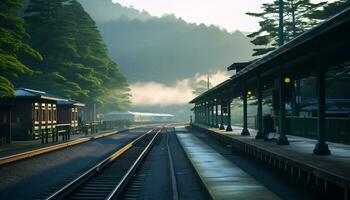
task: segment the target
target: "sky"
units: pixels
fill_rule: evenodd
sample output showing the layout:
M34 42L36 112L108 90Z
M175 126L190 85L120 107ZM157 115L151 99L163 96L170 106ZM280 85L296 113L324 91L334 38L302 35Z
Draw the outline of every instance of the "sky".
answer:
M203 23L208 25L212 24L217 25L230 31L234 31L237 30L251 32L258 29L258 23L256 19L245 14L246 12L259 11L262 3L271 2L274 0L112 0L126 6L132 6L139 10L145 10L154 16L161 16L165 14L173 14L184 19L185 21L199 23Z
M151 14L151 15L160 17L165 14L173 14L184 19L185 21L195 23L203 23L210 26L212 24L217 25L231 32L237 30L245 32L252 32L258 30L259 27L257 19L249 16L244 13L249 12L256 12L260 11L260 8L263 3L269 3L274 1L272 0L112 0L113 2L117 2L125 6L131 6L139 10L145 10ZM311 2L319 2L322 0L311 0Z

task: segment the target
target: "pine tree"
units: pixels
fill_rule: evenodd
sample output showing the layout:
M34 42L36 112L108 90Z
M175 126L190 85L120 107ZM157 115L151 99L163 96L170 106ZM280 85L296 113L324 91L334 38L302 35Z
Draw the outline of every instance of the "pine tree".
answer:
M28 30L32 37L29 42L43 54L44 58L43 62L29 61L36 67L34 77L24 77L22 80L28 85L40 89L78 100L90 104L107 105L107 96L110 99L121 99L125 98L127 103L129 101L128 86L126 79L120 71L117 66L108 56L108 51L99 32L95 23L76 0L31 0L25 14L25 18ZM121 101L113 102L114 107L121 109L126 109L129 104ZM125 93L115 93L116 88ZM113 94L117 95L117 97L111 95Z
M30 57L37 59L42 59L41 55L27 44L22 41L30 36L25 31L23 19L16 14L22 5L20 0L2 0L0 3L0 97L9 96L14 96L14 87L12 82L21 74L28 74L33 73L31 69L25 65L19 57L20 54L25 54Z
M258 13L246 13L248 15L262 19L259 22L260 28L259 30L248 35L248 37L252 38L252 43L258 47L254 49L253 56L260 56L265 54L277 48L278 32L279 26L278 22L279 18L279 1L275 0L274 2L269 4L267 3L262 5L262 12ZM284 0L284 39L288 41L297 36L306 30L309 29L318 23L318 20L314 19L310 20L309 16L312 11L316 10L326 3L323 2L319 3L311 3L310 0Z
M310 18L314 19L323 20L333 16L348 8L350 8L350 1L348 0L337 0L337 1L330 3L326 4L322 10L318 10L314 12L310 15Z

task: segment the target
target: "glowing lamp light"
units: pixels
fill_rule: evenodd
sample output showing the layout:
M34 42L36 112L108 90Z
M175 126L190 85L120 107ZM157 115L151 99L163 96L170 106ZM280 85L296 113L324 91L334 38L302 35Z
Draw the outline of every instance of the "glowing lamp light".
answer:
M289 77L285 77L284 79L284 83L288 84L291 83L291 78Z
M248 91L247 93L248 95L252 95L252 91Z

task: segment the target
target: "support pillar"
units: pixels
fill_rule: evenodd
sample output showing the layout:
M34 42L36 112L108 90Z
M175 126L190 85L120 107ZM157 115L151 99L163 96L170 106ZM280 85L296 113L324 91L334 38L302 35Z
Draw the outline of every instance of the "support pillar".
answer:
M257 95L258 99L257 112L257 134L255 138L258 139L262 139L264 138L263 129L263 124L262 107L263 107L262 103L263 99L262 94L262 84L259 76L258 78L258 88Z
M224 109L224 103L223 99L221 99L221 103L220 110L221 108L220 119L220 125L219 129L221 130L225 130L223 123L224 123L224 115L223 117Z
M247 124L248 117L247 114L247 90L248 89L244 88L243 95L243 129L241 133L241 135L246 136L250 135Z
M203 104L202 107L202 124L204 125L206 121L206 115L205 104Z
M212 103L210 107L211 107L211 126L214 127L215 127L214 114L214 107L215 105L213 100Z
M317 130L317 134L318 140L316 146L315 144L314 154L321 155L330 155L330 151L328 147L328 144L326 144L325 133L325 115L326 105L325 84L325 67L323 63L319 62L319 66L317 80L318 101L318 113Z
M200 104L198 107L198 119L197 123L200 123L201 125L202 121L202 113L201 108L202 108Z
M215 102L215 128L219 128L218 115L218 99L216 99Z
M197 123L198 117L198 107L196 103L194 111L194 123Z
M285 102L285 95L284 82L282 72L279 77L279 121L279 128L278 126L279 137L277 141L277 144L280 145L289 145L289 142L287 137L286 136L286 121Z
M206 118L206 123L209 127L210 123L210 111L209 102L207 102L206 105L206 115L207 113Z
M227 104L227 109L228 113L226 114L228 114L227 121L228 119L227 124L226 131L232 131L231 122L231 99L228 99Z

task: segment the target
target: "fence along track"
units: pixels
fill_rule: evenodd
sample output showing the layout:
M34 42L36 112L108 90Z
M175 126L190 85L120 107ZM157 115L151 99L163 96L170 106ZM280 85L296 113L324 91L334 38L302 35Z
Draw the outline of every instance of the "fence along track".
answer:
M160 130L152 129L125 146L92 168L76 179L72 181L62 188L47 198L48 199L107 199L114 196L115 192L124 184L119 184L126 181L140 163L152 145Z

